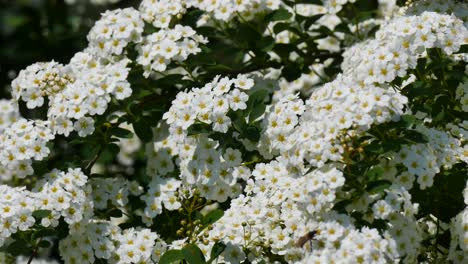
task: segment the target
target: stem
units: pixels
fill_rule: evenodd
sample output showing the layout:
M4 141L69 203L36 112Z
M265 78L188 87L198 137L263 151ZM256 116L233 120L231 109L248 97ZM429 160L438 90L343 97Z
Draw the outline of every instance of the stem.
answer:
M32 261L37 254L38 246L41 241L41 239L39 239L39 240L34 247L31 255L28 260L27 264L31 264L32 262Z
M84 169L84 173L87 174L89 174L91 170L91 169L95 163L96 163L103 151L103 149L102 145L101 145L98 151L91 161L88 163Z

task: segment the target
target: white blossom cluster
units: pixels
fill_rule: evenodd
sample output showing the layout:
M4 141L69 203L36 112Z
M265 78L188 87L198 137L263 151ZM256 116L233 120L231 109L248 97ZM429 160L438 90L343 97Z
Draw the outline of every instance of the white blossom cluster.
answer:
M385 89L371 85L359 85L350 77L342 75L314 91L310 99L304 103L293 100L285 104L280 101L273 110L266 114L266 124L261 143L271 146L267 150L273 153L281 152L291 164L300 165L304 159L316 167L321 167L328 161L341 161L343 150L341 142L337 140L344 130L353 130L366 131L373 123L381 123L396 119L403 113L403 107L407 100L404 96L390 89ZM296 114L301 114L300 119Z
M129 83L126 79L129 72L127 66L128 60L123 60L113 63L106 64L85 52L79 52L73 57L68 65L62 65L55 62L33 64L20 72L18 76L12 83L14 98L25 101L30 109L42 106L46 98L49 106L47 114L50 127L54 134L61 134L68 136L73 130L83 137L90 134L94 131L94 119L89 116L103 115L112 96L119 100L129 97L132 91Z
M142 34L144 27L144 23L138 11L132 8L127 8L125 9L120 9L109 11L109 10L102 14L101 19L97 21L87 36L89 43L88 50L90 53L100 57L107 58L117 55L121 55L124 53L124 49L131 43L139 43L142 39Z
M48 156L50 152L50 150L47 143L54 138L54 135L49 127L47 122L39 121L29 121L21 117L19 120L11 124L9 128L0 134L0 171L5 172L1 176L2 180L7 180L13 178L11 177L23 178L33 173L32 162L34 160L41 160Z
M235 17L240 17L243 19L248 20L252 19L255 15L266 11L277 10L281 4L281 0L177 0L173 1L167 0L143 0L139 8L140 11L144 20L158 28L168 28L171 21L180 14L184 14L188 8L195 8L204 11L205 13L200 19L198 23L199 25L204 24L210 19L214 19L223 21L227 21L231 20Z
M387 83L392 81L397 77L403 77L407 75L407 71L416 67L417 59L424 56L427 48L441 48L446 54L450 55L459 49L462 44L466 42L466 37L468 34L468 29L464 26L463 21L452 15L448 15L431 12L424 12L420 15L413 15L397 17L383 24L380 29L376 34L376 38L356 45L343 53L344 59L342 66L343 72L353 77L357 82L361 82L366 84L379 83Z
M251 253L248 257L252 261L259 258L265 252L262 247L270 247L273 253L284 255L291 261L300 259L301 251L294 246L297 239L309 231L317 228L318 222L314 221L309 216L320 215L327 212L333 204L336 192L344 183L343 173L332 167L319 169L307 174L289 169L280 161L273 161L267 164L263 163L257 164L251 178L247 180L247 184L245 189L246 195L242 195L231 201L231 206L225 213L224 217L214 224L214 228L209 233L209 239L213 241L221 240L234 249L226 250L223 254L224 260L228 263L241 263L247 256L243 253L237 253L235 256L229 252L239 252L245 244ZM308 222L303 219L310 219Z
M140 195L143 191L141 185L140 187L136 181L129 181L121 177L117 177L113 178L93 178L89 181L92 188L92 196L95 209L107 209L109 202L113 205L120 208L124 207L128 202L128 197L130 194L136 196Z
M452 220L450 228L451 234L451 240L449 254L448 258L455 263L463 263L468 257L468 207L466 207L468 204L468 180L467 182L463 194L464 195L465 209L456 216Z
M169 28L170 23L173 18L180 14L184 14L186 12L186 8L185 1L175 0L142 0L139 7L139 10L143 19L148 23L152 24L154 27L164 29Z
M88 177L79 169L68 169L67 172L55 170L47 174L40 180L36 183L36 187L30 192L23 187L19 187L13 188L6 185L0 185L0 191L2 195L0 199L0 245L3 245L11 235L19 231L23 231L27 230L34 225L36 221L33 216L33 212L39 210L49 210L50 214L42 219L40 224L45 227L56 227L59 223L59 218L62 217L66 223L71 224L76 223L93 215L93 205L90 199L90 189L87 183Z
M97 259L106 260L110 263L122 264L125 263L153 263L151 260L153 254L156 260L160 258L154 252L163 244L155 242L159 235L148 229L136 229L132 228L123 230L111 222L95 220L90 220L92 221L79 223L74 225L69 235L65 239L61 240L59 245L60 253L66 263L94 263Z
M422 126L417 130L428 138L428 143L422 144L414 144L410 146L406 145L397 153L396 153L394 162L401 163L406 167L407 171L403 173L406 177L402 183L407 189L411 189L414 180L416 176L420 189L424 189L433 185L434 176L438 173L443 165L445 169L449 169L463 154L460 141L443 131L437 130L433 128L427 128Z
M10 127L12 123L16 122L20 117L20 115L17 102L10 100L4 99L0 99L0 134L4 132L4 130Z
M181 205L178 191L181 185L181 181L173 178L164 178L156 176L151 181L148 186L147 192L140 197L145 202L146 206L144 210L142 218L145 223L150 226L152 224L153 218L162 213L163 205L164 203L164 208L171 211L179 209Z
M162 29L154 33L144 37L142 43L137 46L137 48L139 55L136 60L136 61L144 67L144 76L148 77L152 71L163 72L167 69L168 64L172 62L182 62L186 60L189 55L195 54L201 51L199 44L208 42L203 36L197 34L191 27L187 26L176 25L173 29Z
M248 96L246 92L254 86L254 80L244 75L240 75L234 79L217 77L210 83L201 88L195 88L188 92L180 92L177 96L168 112L164 114L163 118L170 128L160 128L159 139L148 149L147 154L149 158L147 173L153 176L164 175L174 171L175 167L171 157L178 156L177 164L180 170L180 176L183 182L192 185L197 185L201 192L203 197L214 200L223 201L239 192L240 188L236 178L243 178L250 173L246 167L240 166L242 162L241 152L236 149L228 148L224 152L216 149L218 142L201 135L197 137L188 136L188 128L197 122L210 126L214 130L225 134L231 125L231 119L226 115L230 111L235 111L247 108ZM166 135L168 131L171 135Z

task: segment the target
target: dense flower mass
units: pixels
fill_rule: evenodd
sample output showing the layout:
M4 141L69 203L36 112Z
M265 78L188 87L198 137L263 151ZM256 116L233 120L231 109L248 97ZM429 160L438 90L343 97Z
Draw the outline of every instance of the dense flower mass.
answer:
M2 250L12 255L49 256L67 263L235 263L465 263L468 259L468 154L466 113L468 109L468 29L465 3L424 0L398 8L395 1L378 1L378 6L369 6L363 1L308 1L252 0L229 0L189 1L143 0L137 9L129 8L105 12L88 34L89 47L75 54L67 65L53 61L36 63L21 71L12 83L12 100L0 100L0 196L0 244ZM27 245L23 251L17 249L18 244ZM40 248L53 248L51 253Z

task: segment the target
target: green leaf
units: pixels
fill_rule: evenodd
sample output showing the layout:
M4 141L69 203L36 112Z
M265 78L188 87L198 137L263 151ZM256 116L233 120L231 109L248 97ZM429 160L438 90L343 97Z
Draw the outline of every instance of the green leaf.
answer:
M220 254L225 250L226 246L224 243L217 241L213 246L210 254L210 258L208 262L209 263L210 263L217 259Z
M254 142L258 142L260 138L260 130L258 127L251 125L249 125L246 129L242 131L241 136L242 136Z
M423 81L416 81L406 87L405 88L404 90L408 90L408 93L411 98L417 97L420 96L430 96L433 94L433 90L429 84Z
M304 29L307 30L311 27L311 25L321 18L324 14L316 14L318 15L314 15L310 17L307 17L304 21Z
M265 52L272 50L275 44L275 40L274 38L270 36L267 36L261 39L257 42L256 43L256 47L261 50Z
M107 144L104 149L99 158L99 161L102 162L108 162L113 160L119 152L120 151L120 147L117 144L113 143L109 143L111 144Z
M416 124L418 120L417 119L414 115L403 115L400 117L400 121L403 126L407 128L411 127L415 124Z
M428 137L423 134L415 130L408 130L403 132L405 139L406 139L412 142L419 143L427 143L428 141Z
M165 252L161 257L159 261L159 264L168 264L177 263L183 260L184 259L184 255L183 255L181 250L176 250L172 249Z
M201 123L195 123L188 127L187 132L188 130L188 135L191 136L203 133L209 133L213 130L211 130L211 126L209 124Z
M153 137L153 133L151 128L147 121L143 118L138 120L132 124L135 132L139 139L140 139L144 142L148 142L152 141Z
M6 252L14 256L23 255L29 255L32 253L32 249L27 245L29 244L25 242L27 241L18 240L16 241L15 241L6 247Z
M131 138L133 137L133 133L129 130L123 128L117 127L112 127L110 131L111 134L119 138Z
M278 23L274 25L273 30L274 33L277 34L283 31L288 30L289 30L290 26L290 24L288 23Z
M298 64L292 63L290 63L283 67L282 71L281 72L282 76L288 81L291 82L297 79L302 75L302 71Z
M259 117L265 112L266 106L264 103L257 103L251 110L249 116L249 121L250 123L254 121Z
M214 223L222 217L223 217L224 213L224 211L219 209L215 209L204 216L202 222L204 226L207 226Z
M468 53L468 44L463 44L465 45L461 45L460 49L456 52L454 53Z
M206 263L204 256L201 250L196 245L192 244L189 244L182 248L182 254L185 260L190 264L202 264Z
M368 180L373 181L380 179L384 173L385 172L383 168L379 166L374 166L376 167L371 168L365 175Z
M41 219L47 217L51 214L51 211L49 210L37 210L33 212L32 215L34 217L37 219Z
M384 153L384 149L380 141L372 141L371 143L364 147L365 151L373 153L380 154Z
M50 247L51 243L49 241L45 240L42 240L36 245L41 248L46 248Z
M392 185L392 184L390 181L386 180L375 180L377 181L373 181L367 184L366 190L371 194L374 194L379 193L383 191Z
M121 210L117 208L115 208L111 210L108 214L108 216L118 218L123 216L121 215L123 215Z
M275 21L286 20L292 17L292 14L287 11L286 9L282 8L279 9L265 16L265 20L268 21Z
M56 236L58 233L58 231L54 229L50 228L44 228L34 232L32 235L32 239L35 240L42 237L52 236Z
M257 104L265 102L265 101L269 95L269 91L266 89L260 89L253 92L253 93L249 95L249 98L247 104L250 109Z

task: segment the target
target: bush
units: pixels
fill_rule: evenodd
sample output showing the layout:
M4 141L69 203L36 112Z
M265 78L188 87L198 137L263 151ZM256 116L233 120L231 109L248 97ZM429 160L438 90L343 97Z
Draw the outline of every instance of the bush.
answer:
M88 46L65 63L53 61L35 63L21 70L11 84L11 99L1 99L0 128L0 243L3 262L132 263L466 263L468 256L467 114L468 110L467 59L468 29L467 4L455 1L417 1L405 4L388 1L215 0L211 1L143 0L138 6L105 11L87 34Z

